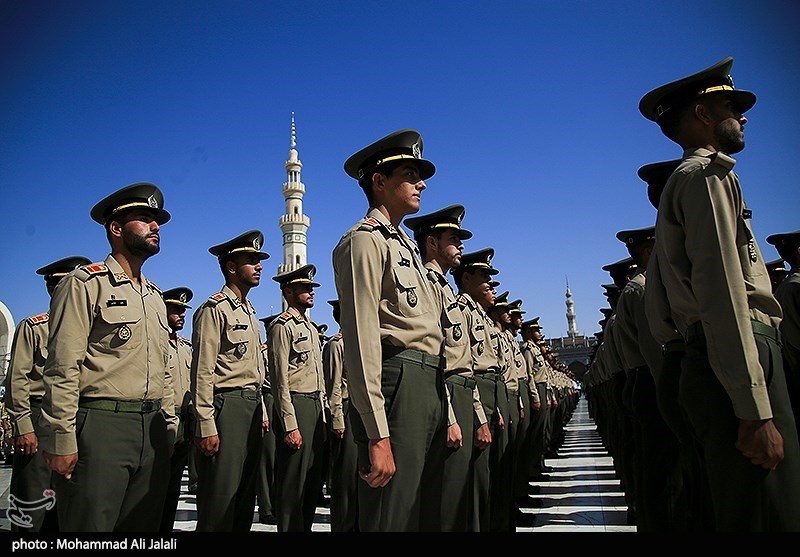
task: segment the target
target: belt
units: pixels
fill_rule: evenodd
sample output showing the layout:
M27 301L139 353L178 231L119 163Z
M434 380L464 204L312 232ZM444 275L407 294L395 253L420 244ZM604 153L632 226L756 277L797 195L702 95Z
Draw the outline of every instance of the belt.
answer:
M79 400L79 407L83 408L128 413L149 413L157 411L161 409L161 400L119 401L121 400L101 399L87 398L81 397Z
M252 400L257 400L260 395L260 389L254 390L242 387L233 387L229 388L214 388L214 395L224 395L237 396Z
M445 377L445 382L460 385L467 388L471 390L474 389L477 383L473 377L462 376L457 374L453 374Z
M321 400L320 392L318 391L311 393L305 393L290 391L290 396L295 397L307 398L317 400Z
M474 374L476 378L482 378L490 380L496 382L501 379L501 375L497 371L489 370L483 371L475 371Z
M383 344L382 347L383 356L382 357L384 361L391 358L397 358L421 365L435 368L439 370L443 369L444 359L440 356L433 356L418 350L399 347Z
M673 340L668 342L662 346L662 350L663 354L678 352L685 352L685 345L684 341L680 340Z
M751 320L752 329L754 334L764 336L771 339L777 343L781 342L779 330L771 326L756 320ZM701 322L696 322L689 326L686 331L685 337L687 342L690 342L705 338L704 330Z

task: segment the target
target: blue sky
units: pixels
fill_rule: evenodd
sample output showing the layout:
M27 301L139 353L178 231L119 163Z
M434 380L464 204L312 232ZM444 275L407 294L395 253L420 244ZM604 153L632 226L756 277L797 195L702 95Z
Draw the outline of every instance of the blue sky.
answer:
M33 272L44 264L75 253L102 261L109 251L102 228L89 218L89 208L112 191L136 181L152 181L162 189L173 220L162 228L162 251L145 264L144 273L164 289L185 284L195 291L194 306L223 285L219 270L207 248L255 227L264 231L269 258L261 285L249 296L262 317L280 308L279 290L271 279L282 257L278 219L285 209L282 195L292 110L296 113L302 179L308 189L303 208L310 219L308 259L318 267L316 320L335 327L326 301L335 297L330 253L343 233L367 211L363 193L341 168L347 156L392 131L411 127L423 133L426 157L438 166L422 198L422 213L460 202L467 209L464 225L475 233L466 250L495 247L501 289L522 300L528 317L539 315L548 337L566 333L564 282L568 276L582 333L594 334L604 301L600 284L610 281L600 267L628 255L614 233L653 224L656 215L635 172L641 165L680 156L679 148L638 112L638 101L650 89L734 56L734 83L759 95L746 127L746 149L735 157L755 231L767 261L778 257L765 238L772 233L797 229L800 112L797 108L800 4L793 1L670 2L628 1L323 1L67 1L13 0L0 6L0 184L5 255L0 262L0 298L17 320L48 309L44 282Z

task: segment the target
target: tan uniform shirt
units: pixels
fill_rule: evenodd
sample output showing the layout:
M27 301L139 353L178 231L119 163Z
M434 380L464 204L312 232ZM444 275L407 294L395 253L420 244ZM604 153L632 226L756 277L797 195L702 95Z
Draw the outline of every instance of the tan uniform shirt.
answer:
M470 336L470 342L474 373L482 373L487 372L498 373L500 369L496 344L491 337L492 333L497 331L495 326L481 306L474 301L470 296L461 292L458 297L458 302L464 316Z
M749 223L750 213L746 208L738 178L733 170L735 160L724 154L700 148L685 151L683 160L668 181L661 198L656 227L656 251L659 263L660 275L677 330L684 334L690 325L701 321L705 335L710 365L731 399L735 413L740 419L757 420L772 417L766 382L760 363L750 321L755 320L774 327L779 327L782 314L779 304L772 294L768 273Z
M191 343L188 339L178 336L176 340L170 339L169 351L168 372L172 380L175 401L177 406L184 408L188 407L191 402Z
M467 377L473 377L470 339L467 322L460 306L455 292L447 279L433 263L429 262L424 265L428 270L428 277L437 293L441 296L442 313L441 318L442 327L445 340L444 350L445 364L445 375L456 374ZM477 387L473 391L473 407L480 425L486 422L485 416ZM457 420L450 401L449 390L448 395L448 426L455 424Z
M122 401L161 400L162 410L167 417L169 442L174 443L177 430L177 418L174 414L174 397L171 382L166 380L169 351L169 329L165 305L159 289L142 274L139 285L132 282L115 259L110 254L103 264L97 263L82 267L68 274L60 281L53 294L50 307L50 331L44 375L45 392L42 408L42 423L48 432L43 444L44 450L52 454L67 455L77 452L75 420L80 398L117 400Z
M609 379L624 371L623 363L619 354L619 342L616 337L616 312L609 317L605 327L603 344L604 348L603 353L603 366Z
M625 369L630 370L647 365L652 373L656 374L660 371L662 358L661 345L654 339L645 313L644 298L646 278L644 272L639 272L625 286L618 301L616 311L616 335L621 349L620 354Z
M14 437L34 432L34 426L31 418L30 397L42 397L44 393L43 372L47 356L48 324L49 315L45 313L29 317L20 322L16 329L11 350L11 358L6 377L5 406L12 424Z
M504 378L507 388L512 391L519 391L519 380L527 375L526 364L519 348L519 344L511 331L507 330L500 333L504 343L508 350L508 368Z
M345 359L352 403L358 411L364 424L368 438L373 439L389 437L389 432L381 386L382 344L417 350L434 356L441 355L443 340L440 322L441 309L439 300L428 280L417 250L412 241L404 231L395 228L378 209L371 209L367 216L346 233L333 251L334 276L341 310L341 327L346 346Z
M220 292L210 297L200 305L193 316L191 378L192 400L198 422L197 436L206 437L217 435L214 406L214 389L233 388L259 389L264 381L264 362L261 350L260 324L256 317L256 312L249 300L241 301L226 285Z
M784 316L780 326L784 357L788 365L787 374L800 372L800 269L792 269L777 288L775 295L782 307Z
M347 373L344 367L344 342L341 331L327 342L322 352L323 367L326 383L326 389L331 415L331 428L336 429L345 429L345 420L343 406L343 401L349 398L347 382Z
M652 335L657 343L662 346L672 341L683 341L682 335L678 332L673 320L669 303L661 276L660 266L656 251L652 251L647 268L647 276L651 277L644 295L645 312Z
M322 361L318 332L313 323L296 309L290 307L270 324L268 335L268 347L269 369L276 414L281 418L285 431L289 432L298 428L295 411L291 398L291 393L318 394L321 398L325 391Z
M530 390L532 403L542 402L536 385L537 383L546 382L545 367L545 361L538 346L530 340L525 340L521 345L521 350L531 376L531 388Z

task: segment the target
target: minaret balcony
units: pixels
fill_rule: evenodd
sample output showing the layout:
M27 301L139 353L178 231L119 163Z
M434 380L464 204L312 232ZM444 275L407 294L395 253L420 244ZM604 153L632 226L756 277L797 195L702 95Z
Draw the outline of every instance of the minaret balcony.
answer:
M308 216L301 214L285 214L280 216L279 223L282 228L284 225L293 224L298 224L305 225L306 227L310 226L310 220Z
M298 193L305 194L305 185L301 182L284 182L283 185L282 190L285 196L288 192L290 194L294 193Z

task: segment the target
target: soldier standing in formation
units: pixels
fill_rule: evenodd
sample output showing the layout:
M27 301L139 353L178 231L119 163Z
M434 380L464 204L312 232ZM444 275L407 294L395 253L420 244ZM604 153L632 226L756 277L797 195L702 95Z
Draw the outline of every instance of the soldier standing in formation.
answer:
M276 502L275 468L277 447L274 427L270 424L263 433L261 453L261 460L258 468L257 499L259 522L263 524L278 524L275 516ZM269 369L268 350L268 345L265 341L261 346L261 350L265 373L261 390L263 402L264 414L268 418L274 414L274 398L272 393ZM281 314L277 314L259 319L264 325L266 339L270 324Z
M413 242L399 226L404 217L419 211L421 194L436 167L422 157L422 138L414 130L402 130L385 137L351 156L345 163L345 171L363 187L370 208L368 214L344 235L333 252L333 267L340 306L351 401L357 411L353 426L359 449L359 474L363 481L359 485L359 527L361 531L416 531L420 529L420 511L425 506L439 502L426 500L430 495L421 490L424 474L436 467L429 457L432 440L445 422L441 350L443 341L440 323L441 308Z
M175 515L180 495L181 482L184 470L188 466L192 469L195 425L194 413L191 407L191 341L176 334L184 327L186 309L191 309L188 303L193 297L192 291L186 287L178 287L163 292L170 330L169 341L169 358L167 370L173 385L176 415L180 418L174 449L170 462L170 473L160 530L163 534L173 531Z
M145 261L160 251L160 226L169 221L161 191L153 184L139 183L124 188L101 200L91 211L91 218L104 226L112 251L104 262L84 266L66 275L55 289L50 305L48 355L44 371L44 390L41 421L45 427L40 441L48 465L53 472L61 531L158 531L169 472L169 457L178 427L171 382L167 375L169 332L165 306L159 289L140 272Z
M289 308L271 323L268 333L269 370L275 405L273 420L277 442L275 478L276 484L276 514L278 530L282 532L310 532L324 475L323 456L325 438L324 381L318 329L305 313L314 305L314 288L320 285L312 280L317 269L312 265L305 265L297 269L272 277L279 285Z
M260 391L265 375L259 324L255 310L247 298L249 291L260 284L262 261L270 256L261 250L264 235L255 229L223 243L209 248L209 252L217 257L225 282L225 287L202 303L193 317L191 380L192 403L197 417L195 443L202 454L197 457L198 478L197 497L197 531L249 531L252 524L256 496L257 470L261 457L261 439L270 422L263 411L263 402Z
M679 396L692 429L699 440L711 490L716 526L718 531L800 531L800 448L786 385L778 333L782 311L771 289L763 259L748 220L752 214L746 207L731 155L744 149L744 113L755 104L755 94L735 89L730 74L733 58L727 58L707 69L646 93L639 104L641 114L658 124L664 134L684 149L682 161L670 177L661 195L656 226L656 249L649 266L648 281L657 285L646 290L645 296L665 296L665 300L647 307L669 308L669 315L647 314L651 323L671 320L686 342Z
M41 435L40 419L42 398L44 393L43 372L47 355L47 347L49 332L49 313L43 313L23 319L16 328L12 345L10 362L6 378L5 405L12 424L15 449L12 466L12 475L9 489L10 497L22 502L34 502L46 497L45 491L52 489L52 473L38 448L38 442ZM51 297L58 282L68 273L79 267L90 264L91 260L81 256L74 256L55 261L35 271L44 278L48 293ZM57 511L53 508L41 507L25 512L31 518L29 527L22 527L12 520L11 531L58 531Z

